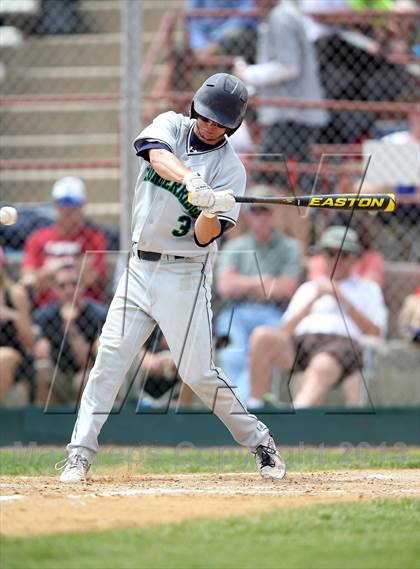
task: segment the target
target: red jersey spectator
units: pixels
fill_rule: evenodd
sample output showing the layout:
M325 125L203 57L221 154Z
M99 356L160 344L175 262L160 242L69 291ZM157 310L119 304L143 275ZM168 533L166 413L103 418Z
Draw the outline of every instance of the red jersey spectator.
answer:
M59 267L71 264L75 265L81 273L79 285L82 289L85 296L97 300L102 300L106 275L106 252L107 240L102 231L85 223L83 217L83 206L86 200L85 185L81 179L73 177L66 177L57 181L53 187L52 196L57 213L57 219L55 224L35 231L30 235L25 245L22 280L24 284L32 289L34 293L34 305L38 307L56 299L54 291L51 286L53 276Z

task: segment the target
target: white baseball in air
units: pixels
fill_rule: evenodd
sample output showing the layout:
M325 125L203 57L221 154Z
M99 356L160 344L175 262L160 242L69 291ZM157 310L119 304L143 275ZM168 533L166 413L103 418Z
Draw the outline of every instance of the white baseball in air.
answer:
M10 206L3 206L0 210L0 223L4 225L12 225L16 223L18 215L17 211L14 207Z

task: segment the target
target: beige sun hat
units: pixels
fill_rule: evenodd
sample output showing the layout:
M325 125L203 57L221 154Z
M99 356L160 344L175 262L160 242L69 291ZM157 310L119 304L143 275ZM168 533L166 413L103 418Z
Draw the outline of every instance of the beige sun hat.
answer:
M331 226L325 230L315 248L317 252L327 249L338 249L351 252L356 255L360 255L362 248L356 231L345 226Z

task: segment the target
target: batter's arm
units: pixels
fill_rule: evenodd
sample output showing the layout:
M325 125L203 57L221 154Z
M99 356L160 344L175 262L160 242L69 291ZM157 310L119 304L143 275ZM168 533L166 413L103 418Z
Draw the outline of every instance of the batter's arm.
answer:
M161 148L157 148L149 150L149 159L152 166L157 173L162 177L170 181L181 182L184 180L185 176L192 173L179 158L169 151ZM222 231L221 224L217 217L211 218L207 218L201 212L195 224L195 235L197 243L201 246L205 246L221 235Z
M206 217L202 212L197 219L194 226L195 238L198 245L203 247L211 243L215 239L219 237L222 233L222 227L220 222L217 216L210 218Z
M149 157L150 163L156 172L163 178L170 181L178 182L182 182L185 176L192 173L192 171L186 167L184 163L173 153L163 148L154 148L149 150Z

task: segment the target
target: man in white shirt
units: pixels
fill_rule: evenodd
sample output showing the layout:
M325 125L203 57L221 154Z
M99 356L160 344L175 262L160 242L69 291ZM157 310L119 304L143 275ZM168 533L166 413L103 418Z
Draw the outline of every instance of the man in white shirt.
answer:
M263 326L255 329L250 339L250 366L252 386L252 397L248 406L261 407L264 394L268 392L273 366L286 370L302 371L299 391L293 401L295 408L321 405L329 389L342 382L347 404L356 405L360 399L360 373L362 357L360 341L364 335L380 336L386 329L387 313L380 287L375 282L363 279L353 273L353 267L362 249L356 232L343 226L332 226L324 232L317 248L324 254L328 264L328 273L332 277L304 282L294 294L284 316L279 330Z

